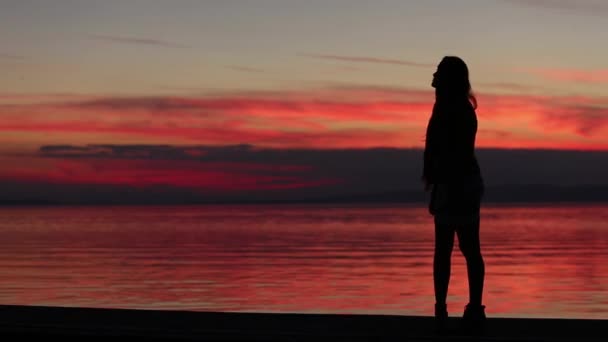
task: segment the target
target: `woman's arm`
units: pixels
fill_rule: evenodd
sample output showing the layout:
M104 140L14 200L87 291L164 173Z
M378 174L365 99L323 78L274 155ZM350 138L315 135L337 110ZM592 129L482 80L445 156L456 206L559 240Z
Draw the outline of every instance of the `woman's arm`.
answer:
M435 131L435 121L432 115L427 126L424 152L423 159L423 166L422 179L425 184L425 190L429 190L430 185L434 183L433 168L433 162L434 154L433 147L435 139L434 135Z

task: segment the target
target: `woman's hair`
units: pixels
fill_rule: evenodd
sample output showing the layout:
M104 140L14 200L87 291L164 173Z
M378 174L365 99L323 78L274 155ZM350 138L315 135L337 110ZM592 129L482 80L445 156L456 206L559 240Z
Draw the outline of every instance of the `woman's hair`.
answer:
M445 56L439 64L437 70L436 95L438 100L449 99L453 100L466 99L472 104L473 108L477 108L477 101L472 91L469 77L469 73L467 65L461 58L454 56Z

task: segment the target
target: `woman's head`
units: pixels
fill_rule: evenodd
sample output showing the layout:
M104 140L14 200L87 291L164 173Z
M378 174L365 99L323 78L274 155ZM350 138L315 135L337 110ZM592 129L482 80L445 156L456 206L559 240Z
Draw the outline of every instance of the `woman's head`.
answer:
M453 56L446 56L441 61L437 67L437 69L433 76L432 86L436 89L437 98L450 99L454 100L463 99L468 99L476 108L476 100L472 92L471 85L469 79L469 73L467 65L461 58Z

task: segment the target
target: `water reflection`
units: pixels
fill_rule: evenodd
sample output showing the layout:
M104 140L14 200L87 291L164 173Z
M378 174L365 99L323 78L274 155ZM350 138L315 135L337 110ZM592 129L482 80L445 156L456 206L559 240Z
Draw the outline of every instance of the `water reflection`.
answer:
M274 312L323 312L408 314L431 315L434 301L432 287L432 266L433 238L432 223L424 207L337 207L303 206L245 207L128 207L13 208L0 210L0 228L3 232L3 248L0 253L3 276L0 280L0 302L4 304L26 304L101 307ZM532 207L492 207L483 209L481 238L487 268L485 302L489 316L558 317L608 318L608 213L606 206L536 206ZM449 302L450 313L458 315L466 303L468 292L464 260L455 247Z

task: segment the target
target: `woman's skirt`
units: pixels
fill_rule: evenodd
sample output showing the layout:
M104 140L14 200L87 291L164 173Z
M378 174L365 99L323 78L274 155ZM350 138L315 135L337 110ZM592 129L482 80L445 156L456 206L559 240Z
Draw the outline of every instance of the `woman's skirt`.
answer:
M484 192L484 185L481 176L475 176L460 182L456 182L440 184L435 184L432 189L429 210L432 215L435 216L435 221L442 224L455 225L463 225L472 223L479 219L481 202Z

